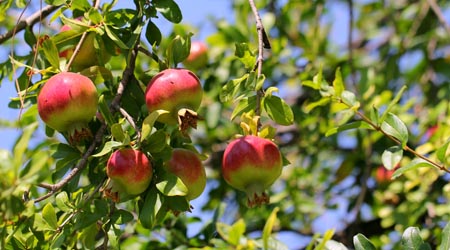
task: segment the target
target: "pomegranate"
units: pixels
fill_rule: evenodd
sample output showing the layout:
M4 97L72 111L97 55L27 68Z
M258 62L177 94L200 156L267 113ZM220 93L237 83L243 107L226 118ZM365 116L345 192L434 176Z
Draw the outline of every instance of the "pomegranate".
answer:
M197 70L202 68L206 66L208 59L208 53L207 55L208 49L206 45L206 44L200 41L193 41L191 44L190 53L188 57L183 61L183 63L186 67L190 69Z
M248 199L248 207L254 207L269 202L269 198L265 192L266 189L270 187L281 174L282 168L282 156L277 146L272 141L252 135L247 135L234 140L226 147L223 158L222 167L223 177L229 185L239 190L246 192Z
M96 49L94 45L96 41L96 32L89 32L86 37L71 65L72 69L77 72L92 66L104 66L99 63L105 63L110 60L111 56L106 50L102 39L97 39L99 47L99 50ZM61 58L65 58L69 61L72 56L76 45L74 47L60 52L59 55ZM60 32L67 31L73 29L68 25L63 25L60 30ZM81 18L77 18L77 20L81 20Z
M113 201L118 202L124 201L145 191L151 182L153 175L153 168L151 163L145 154L141 151L130 148L123 148L112 153L107 163L106 169L106 173L109 178L106 185L104 192L106 196L111 198Z
M158 110L165 110L169 112L158 117L158 121L167 124L173 125L178 123L180 126L180 130L184 132L190 127L196 128L198 117L196 112L202 102L203 90L197 75L186 69L167 69L162 71L152 78L146 89L145 94L147 108L151 112Z
M197 154L189 150L180 148L177 148L173 150L171 158L165 165L168 172L172 173L178 177L184 183L188 190L188 193L186 197L188 200L192 200L196 198L201 195L205 188L206 184L206 175L205 170Z
M96 87L92 81L85 76L79 74L68 72L61 72L49 78L42 88L38 95L37 103L38 107L38 111L41 118L48 126L60 132L68 132L68 141L73 145L77 145L93 136L88 126L88 122L96 115L98 100Z

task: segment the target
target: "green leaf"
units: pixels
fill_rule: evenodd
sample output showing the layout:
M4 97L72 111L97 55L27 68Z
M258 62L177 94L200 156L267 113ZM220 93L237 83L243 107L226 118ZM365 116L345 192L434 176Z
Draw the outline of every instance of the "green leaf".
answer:
M157 189L162 193L167 196L186 196L188 192L188 190L184 183L175 175L171 173L166 172L163 176L161 176L162 181L158 182L156 185Z
M38 122L34 122L23 129L22 134L19 139L14 146L13 150L13 154L14 158L13 163L15 170L15 174L18 174L21 166L23 162L23 156L24 156L34 132L38 127L39 123Z
M343 91L340 96L342 99L343 103L344 103L352 108L352 109L357 108L361 105L359 103L356 99L356 98L355 94L349 91L343 90Z
M154 125L154 124L160 115L164 114L169 113L169 111L163 110L158 110L151 112L144 120L142 126L141 137L141 141L144 141L150 134Z
M389 170L393 170L399 163L401 160L403 156L403 150L401 147L397 146L392 146L384 151L382 155L382 162L385 168Z
M325 135L327 137L337 133L340 132L348 130L360 128L365 129L373 129L370 125L365 122L361 121L355 121L357 122L353 122L342 125L341 126L332 128L327 131Z
M381 125L381 129L386 133L394 137L400 141L402 145L402 147L406 146L406 144L408 140L408 131L406 125L395 115L391 113L388 113L385 119Z
M101 14L99 13L98 9L93 8L92 7L88 13L89 19L90 20L91 20L93 24L98 24L103 22L103 18Z
M99 98L99 110L106 124L110 126L115 123L113 117L111 113L107 102L104 95L101 95Z
M403 250L421 250L430 249L428 245L424 243L423 239L421 238L419 229L415 227L408 227L404 232L402 236L401 244Z
M74 207L70 204L69 199L67 192L63 191L56 196L56 204L59 209L64 212L69 212Z
M277 96L272 95L270 96L266 96L263 98L262 105L264 109L267 113L270 118L278 124L287 126L293 124L294 120L294 115L292 110L290 106L281 98Z
M256 95L254 95L249 97L243 98L241 99L238 104L234 109L233 111L230 119L233 120L234 120L234 118L246 112L250 112L252 109L253 111L256 106Z
M320 89L320 85L317 85L316 82L309 80L305 80L307 81L303 81L300 83L304 86L312 88L316 90L319 90Z
M333 82L333 88L334 86L336 96L340 97L343 92L345 89L344 83L343 82L341 73L340 68L338 68L335 73L335 78Z
M321 106L324 106L330 103L331 99L327 97L324 97L319 100L308 104L305 107L305 112L307 113L311 112L314 108Z
M92 66L82 70L80 73L81 74L91 79L96 85L107 82L108 81L112 81L113 77L112 72L108 69L104 67L100 66Z
M58 227L57 222L57 218L55 210L52 204L51 203L47 203L44 207L42 211L42 216L45 222L54 230L56 230Z
M371 120L374 124L379 125L379 114L378 109L374 106L372 106L371 110L370 108L370 113L369 115Z
M114 33L108 26L109 25L104 25L105 30L108 37L118 46L122 49L126 50L130 48L119 38L119 36Z
M353 237L353 241L355 248L355 250L376 250L375 246L362 234L359 233Z
M413 160L408 164L397 169L394 173L392 177L392 178L396 178L400 176L407 171L408 171L422 167L434 167L433 165L428 162L424 160L419 158L416 158Z
M92 155L92 157L100 157L110 153L113 149L123 146L123 144L122 142L112 141L107 141L101 151L96 154Z
M143 204L139 211L139 219L142 225L146 228L150 229L154 227L156 223L157 219L157 215L160 211L162 206L162 202L161 197L156 188L152 187L152 188L148 190Z
M161 13L167 20L173 23L180 23L182 19L182 13L178 5L172 0L153 0L152 2L157 11Z
M264 227L263 232L263 237L264 249L269 249L269 240L272 230L277 218L277 212L279 211L279 207L275 207L267 220Z
M236 43L235 46L235 56L244 64L245 68L249 69L253 69L256 63L256 58L255 56L250 49L248 43Z
M394 106L396 104L397 104L404 92L407 88L406 85L404 85L397 94L392 101L391 101L386 109L383 113L380 119L380 122L383 122L386 118L388 115L390 111Z
M238 93L238 92L241 87L242 83L248 79L249 75L249 73L245 74L241 77L236 79L229 80L222 89L222 90L220 94L220 101L223 102L227 102L233 100Z
M219 222L216 223L216 227L217 231L221 237L234 246L238 246L240 242L241 237L244 235L246 229L246 225L243 219L238 219L240 220L236 221L232 226Z
M448 141L441 146L436 150L436 155L440 162L446 164L446 160L448 159L447 153L450 143L450 138Z
M121 124L120 123L116 123L111 126L111 133L114 139L118 142L124 142L125 138L125 134Z
M153 45L159 46L160 42L161 44L162 36L161 32L159 29L152 21L149 21L146 29L145 36L150 45L155 46Z
M445 227L442 232L442 240L440 245L439 246L439 250L446 250L450 249L450 221Z
M59 57L59 53L57 48L56 45L52 39L46 39L42 44L42 48L45 55L45 57L49 62L53 68L58 69L60 69Z

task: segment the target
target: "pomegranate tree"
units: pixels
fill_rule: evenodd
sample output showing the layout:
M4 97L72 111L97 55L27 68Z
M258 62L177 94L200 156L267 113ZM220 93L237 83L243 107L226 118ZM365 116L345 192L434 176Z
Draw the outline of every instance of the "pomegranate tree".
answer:
M46 81L39 93L37 99L38 111L41 118L48 126L60 132L68 132L68 138L70 144L77 145L93 136L88 126L88 122L96 115L98 102L97 92L96 87L92 81L87 77L79 74L68 72L62 72L53 76Z
M187 68L192 69L194 70L203 68L207 64L208 58L208 49L205 43L200 41L193 41L191 44L190 52L188 57L183 61L183 63Z
M107 186L104 190L105 195L116 202L124 201L131 197L138 195L145 191L151 182L153 175L153 168L151 163L145 154L141 151L130 148L123 148L112 153L107 163L106 169L106 173L109 178L107 182Z
M187 149L177 148L173 150L171 158L165 165L168 172L172 173L178 177L188 189L188 192L186 198L191 201L201 195L205 188L206 184L206 175L204 167L202 163L197 154Z
M223 177L229 185L239 190L246 192L248 199L248 206L251 207L270 202L265 190L271 186L280 175L282 170L282 156L277 146L272 141L252 135L247 135L234 140L226 147L223 158L222 167Z
M162 71L152 78L146 89L145 95L147 108L151 112L158 110L165 110L169 112L158 117L158 121L166 124L173 125L179 123L181 131L186 131L189 126L196 128L198 117L196 112L201 104L203 93L203 89L197 76L189 70L176 68L177 69L167 69Z

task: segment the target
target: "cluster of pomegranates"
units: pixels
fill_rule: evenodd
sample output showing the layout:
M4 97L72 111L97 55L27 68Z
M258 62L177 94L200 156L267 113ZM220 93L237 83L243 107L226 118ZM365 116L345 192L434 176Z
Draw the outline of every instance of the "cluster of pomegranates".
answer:
M37 101L38 111L41 118L47 126L64 134L71 145L79 145L92 140L92 133L88 125L96 115L98 103L97 87L91 79L79 73L69 72L61 72L50 77L43 85L38 95ZM196 128L198 117L197 112L202 101L203 91L199 78L191 71L205 66L207 62L207 48L202 42L192 42L190 55L183 63L189 69L179 68L166 69L155 75L147 85L145 92L145 103L150 113L162 110L167 111L158 116L157 121L170 126L177 126L185 134L190 127ZM224 153L222 169L224 179L233 187L247 193L249 207L269 202L269 198L264 191L281 175L282 159L279 149L272 141L252 135L247 135L232 141L227 147ZM149 154L138 148L134 148L130 145L116 150L112 152L106 165L106 172L108 179L103 190L105 195L117 202L125 201L141 194L148 189L154 177L154 164ZM206 176L205 169L197 153L191 150L183 148L173 148L170 159L163 163L164 171L175 175L181 180L188 190L185 197L188 201L199 197L206 187ZM74 47L66 48L60 53L61 59L72 60L71 70L77 72L92 66L107 62L111 56L107 53L97 53L98 45L105 46L95 32L90 32L81 46L81 51L72 58ZM63 26L62 32L70 31L70 26ZM93 47L96 40L97 49Z

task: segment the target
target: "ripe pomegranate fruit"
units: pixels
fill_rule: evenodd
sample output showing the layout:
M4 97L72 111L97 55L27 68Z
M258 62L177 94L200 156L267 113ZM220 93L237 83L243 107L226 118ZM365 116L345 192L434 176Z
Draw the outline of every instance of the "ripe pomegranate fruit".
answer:
M90 120L96 115L98 100L96 87L90 79L82 75L69 72L61 72L49 78L42 88L38 95L37 103L38 107L38 111L41 118L48 126L60 132L68 132L68 139L70 144L77 145L93 136L87 125Z
M394 169L390 170L386 169L386 167L382 165L378 166L376 170L375 176L376 182L382 185L390 183L392 181L392 177L394 173L400 166L401 165L397 164Z
M71 68L75 71L80 71L89 67L97 65L102 66L100 63L105 63L109 61L112 55L106 51L105 46L102 39L97 39L99 47L99 50L97 51L94 45L96 41L96 32L89 32L86 37L71 65ZM72 56L76 45L74 47L60 52L59 54L60 58L65 58L69 61ZM73 29L68 25L63 25L60 30L60 32L67 31ZM81 17L76 19L81 20Z
M198 117L196 112L202 102L203 90L197 75L186 69L167 69L162 71L152 78L146 89L145 95L147 108L151 112L158 110L165 110L169 112L158 117L158 121L167 124L179 124L182 132L186 131L190 125L190 127L196 128Z
M184 183L188 190L188 193L186 197L188 200L192 200L196 198L201 195L205 188L206 184L206 173L201 161L197 155L197 154L187 149L177 148L173 150L171 158L165 165L168 172L172 173L178 177Z
M146 190L152 180L153 174L153 168L151 163L145 154L141 151L129 148L123 148L112 153L107 163L106 169L106 173L109 178L107 182L106 187L104 190L104 194L116 202L121 202L140 194Z
M269 198L265 192L266 189L270 187L281 174L282 168L282 156L277 146L272 141L252 135L247 135L234 140L226 147L223 158L222 167L223 177L229 185L239 190L246 192L248 199L248 206L252 207L269 202Z
M183 63L188 69L197 70L202 68L205 67L208 61L208 49L205 43L200 41L193 41L191 44L190 53L188 57L183 61Z

